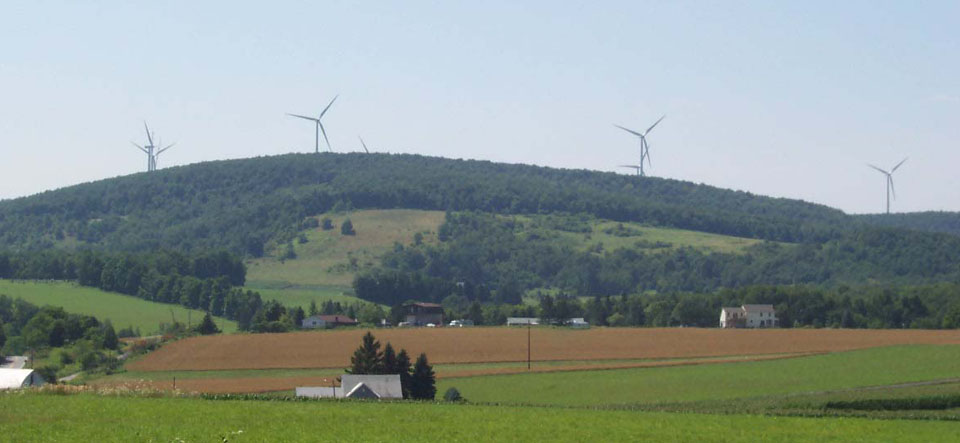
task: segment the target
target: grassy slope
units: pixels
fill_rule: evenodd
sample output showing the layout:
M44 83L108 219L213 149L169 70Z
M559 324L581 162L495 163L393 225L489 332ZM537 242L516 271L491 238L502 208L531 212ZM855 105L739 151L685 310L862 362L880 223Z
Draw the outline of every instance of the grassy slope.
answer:
M677 402L728 399L766 395L777 395L960 377L960 345L913 345L871 349L773 361L678 367L477 377L445 380L439 383L439 393L454 385L465 397L473 401L557 405L600 405Z
M938 422L792 418L739 415L711 415L565 409L479 406L428 403L318 402L297 403L253 401L215 401L195 399L36 395L6 394L0 402L0 429L5 437L17 441L214 441L226 437L231 441L309 441L324 440L371 441L519 441L715 441L814 441L837 440L890 441L950 441L960 430L960 423Z
M188 309L181 306L152 302L120 294L107 292L66 282L45 282L0 280L0 294L22 299L36 305L50 305L63 307L67 312L94 316L101 320L110 319L116 329L130 326L140 329L141 333L148 334L157 331L159 324L171 322L171 310L178 321L187 322L189 312L194 325L203 319L204 312ZM215 322L225 332L234 332L237 328L236 322L216 317Z

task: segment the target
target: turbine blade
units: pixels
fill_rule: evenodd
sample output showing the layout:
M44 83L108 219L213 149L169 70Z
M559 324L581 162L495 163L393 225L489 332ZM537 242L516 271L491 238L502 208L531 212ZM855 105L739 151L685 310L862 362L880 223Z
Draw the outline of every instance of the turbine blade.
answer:
M177 144L175 143L173 143L159 150L155 155L159 155L162 153Z
M886 171L882 169L871 164L867 164L867 166L872 168L886 175L888 175L890 174Z
M329 109L338 97L338 95L331 100L331 101L324 109L320 114L318 118L319 119L321 119Z
M150 132L146 122L144 120L144 124L145 130L147 134L148 140L151 146L155 144L154 143L152 139L152 135Z
M644 132L644 136L647 134L665 118L665 115L664 115L659 119Z
M326 142L329 151L332 152L332 148L324 128L321 122L318 119L317 123L320 128Z
M366 153L369 154L369 151L365 143L362 138L363 137L358 136L359 139Z
M891 173L895 172L903 163L907 161L908 158L906 158L902 160L902 161L892 168Z
M640 133L624 127L619 125L614 124L614 126L630 133L637 136L642 138L643 136L644 135Z
M645 155L648 165L648 166L652 167L652 164L650 158L649 148L647 145L646 150L646 155Z
M316 122L320 121L316 118L301 115L295 114L291 114L289 113L286 115L308 120L315 122Z
M894 199L896 199L896 194L894 184L892 177L892 175L888 175L888 180L892 193Z
M148 150L142 146L139 145L133 142L130 143L145 153L149 154Z
M636 165L619 165L619 167L635 169L639 169L640 166Z

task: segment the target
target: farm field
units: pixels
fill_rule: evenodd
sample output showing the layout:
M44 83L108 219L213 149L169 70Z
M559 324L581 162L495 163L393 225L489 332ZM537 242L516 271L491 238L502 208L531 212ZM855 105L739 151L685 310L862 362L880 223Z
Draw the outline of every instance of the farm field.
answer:
M873 330L805 329L732 330L689 328L597 328L578 330L544 327L531 330L532 354L533 361L649 359L711 357L842 351L903 344L960 344L960 334L949 330ZM171 343L126 366L129 370L142 371L313 368L344 368L366 329L347 329L328 331L195 337ZM392 329L375 331L380 342L390 341L396 348L405 348L412 354L427 353L433 363L521 362L527 360L527 330L523 328L492 327L482 328Z
M396 210L360 210L339 214L323 214L315 217L319 220L327 216L334 222L334 229L326 231L316 228L303 231L308 242L300 244L296 239L292 243L298 258L282 261L277 257L267 257L248 261L247 283L252 287L274 286L321 286L350 287L356 271L371 266L397 242L404 244L412 243L415 233L422 233L426 242L435 241L437 229L444 220L443 211ZM341 235L340 224L349 217L357 235L349 236Z
M182 306L153 302L122 294L107 292L94 288L80 286L74 283L64 282L14 281L0 279L0 294L22 299L38 306L49 305L62 307L68 312L95 316L101 321L110 319L116 329L132 326L146 335L157 331L160 323L170 323L173 316L178 321L186 323L189 317L195 323L200 322L204 315L203 311L189 309ZM221 318L214 318L218 327L225 332L234 332L238 329L236 322Z
M152 398L100 396L88 394L52 395L30 394L0 394L0 433L14 441L235 441L310 441L325 437L370 441L396 440L401 435L404 441L475 441L479 436L488 441L544 440L567 441L756 441L761 439L777 441L951 441L960 431L960 422L942 422L877 420L852 418L836 419L756 416L752 415L714 415L556 408L543 408L427 403L344 402L324 401L305 402L212 400L193 398ZM376 417L375 423L389 423L389 426L371 426L371 417Z
M935 380L960 378L960 345L912 345L886 347L767 361L655 368L472 377L442 380L439 384L439 393L454 385L470 401L565 406L601 406L721 400L760 396L774 396Z

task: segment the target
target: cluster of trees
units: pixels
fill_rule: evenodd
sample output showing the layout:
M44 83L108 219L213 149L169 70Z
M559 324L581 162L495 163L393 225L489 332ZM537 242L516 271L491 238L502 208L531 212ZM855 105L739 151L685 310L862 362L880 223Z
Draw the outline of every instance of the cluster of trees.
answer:
M49 306L39 307L20 299L15 299L0 294L0 355L22 355L30 352L37 361L51 354L57 355L49 364L36 368L46 380L55 382L57 373L61 366L73 365L82 370L91 370L103 367L113 367L117 365L116 353L119 343L118 335L109 321L100 322L95 317L65 312L62 308Z
M545 323L559 323L572 317L584 317L591 325L610 326L688 326L717 327L721 307L748 304L773 304L782 327L904 328L947 329L960 328L960 283L942 283L933 285L890 287L841 287L826 289L810 286L776 286L762 285L704 293L673 293L611 296L577 297L562 293L555 295L537 294L538 305L512 305L472 302L453 294L442 301L447 318L471 319L478 325L503 325L508 317L539 317Z
M859 220L877 226L904 228L922 231L946 233L956 235L960 235L960 213L955 212L933 211L925 212L881 214L867 214L854 216Z
M380 351L380 344L371 333L367 332L362 338L362 343L351 357L351 367L345 371L351 374L400 374L403 398L408 399L433 400L436 394L435 374L424 353L420 354L415 363L411 366L410 358L405 349L401 349L398 354L389 342Z
M763 284L861 285L877 283L907 285L943 281L960 281L960 238L946 234L933 234L882 228L874 228L851 231L825 243L788 244L764 242L737 253L710 252L692 248L654 247L644 241L609 251L598 248L580 249L555 232L539 229L535 224L490 214L465 212L448 214L438 232L439 244L398 245L382 259L382 267L359 274L353 283L356 294L361 298L391 305L410 299L438 302L450 294L458 294L479 302L518 303L524 291L551 286L580 296L611 295L649 291L668 292L703 292ZM580 218L570 216L571 231L579 229Z
M583 213L610 220L643 222L656 225L787 242L828 240L858 222L838 210L794 200L776 199L673 180L651 177L641 178L609 173L404 155L370 154L293 155L210 162L93 182L0 203L0 247L41 249L73 242L124 251L227 249L235 253L259 256L273 245L284 245L311 222L306 217L339 207L478 211L513 214Z

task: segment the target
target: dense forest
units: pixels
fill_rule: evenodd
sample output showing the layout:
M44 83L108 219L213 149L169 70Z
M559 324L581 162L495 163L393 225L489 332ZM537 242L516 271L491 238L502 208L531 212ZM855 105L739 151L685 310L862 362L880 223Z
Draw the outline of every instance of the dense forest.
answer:
M357 276L354 285L358 297L390 305L412 299L435 302L456 291L464 292L472 300L518 303L524 291L539 288L555 288L581 296L603 296L634 293L682 291L701 292L763 284L813 284L827 286L881 284L913 284L960 281L960 237L884 228L863 228L842 233L832 240L822 243L785 244L766 242L748 248L742 253L707 252L689 247L667 248L638 241L632 246L606 251L601 248L578 250L558 239L556 234L527 225L511 217L466 212L448 214L438 233L439 243L398 245L383 258L381 267ZM576 229L576 217L567 217L572 229Z
M856 218L871 225L888 227L903 228L921 231L946 233L960 236L960 213L953 212L929 211L927 212L883 214L869 214L856 216Z
M336 206L362 208L398 208L509 213L583 213L610 220L643 222L648 224L777 241L823 241L858 223L851 217L827 207L794 200L770 198L675 180L597 172L425 157L414 155L363 154L290 155L203 163L88 183L18 199L0 202L0 248L35 249L90 246L115 251L189 250L226 249L236 253L260 257L273 241L284 243L303 227L305 216L322 213Z

